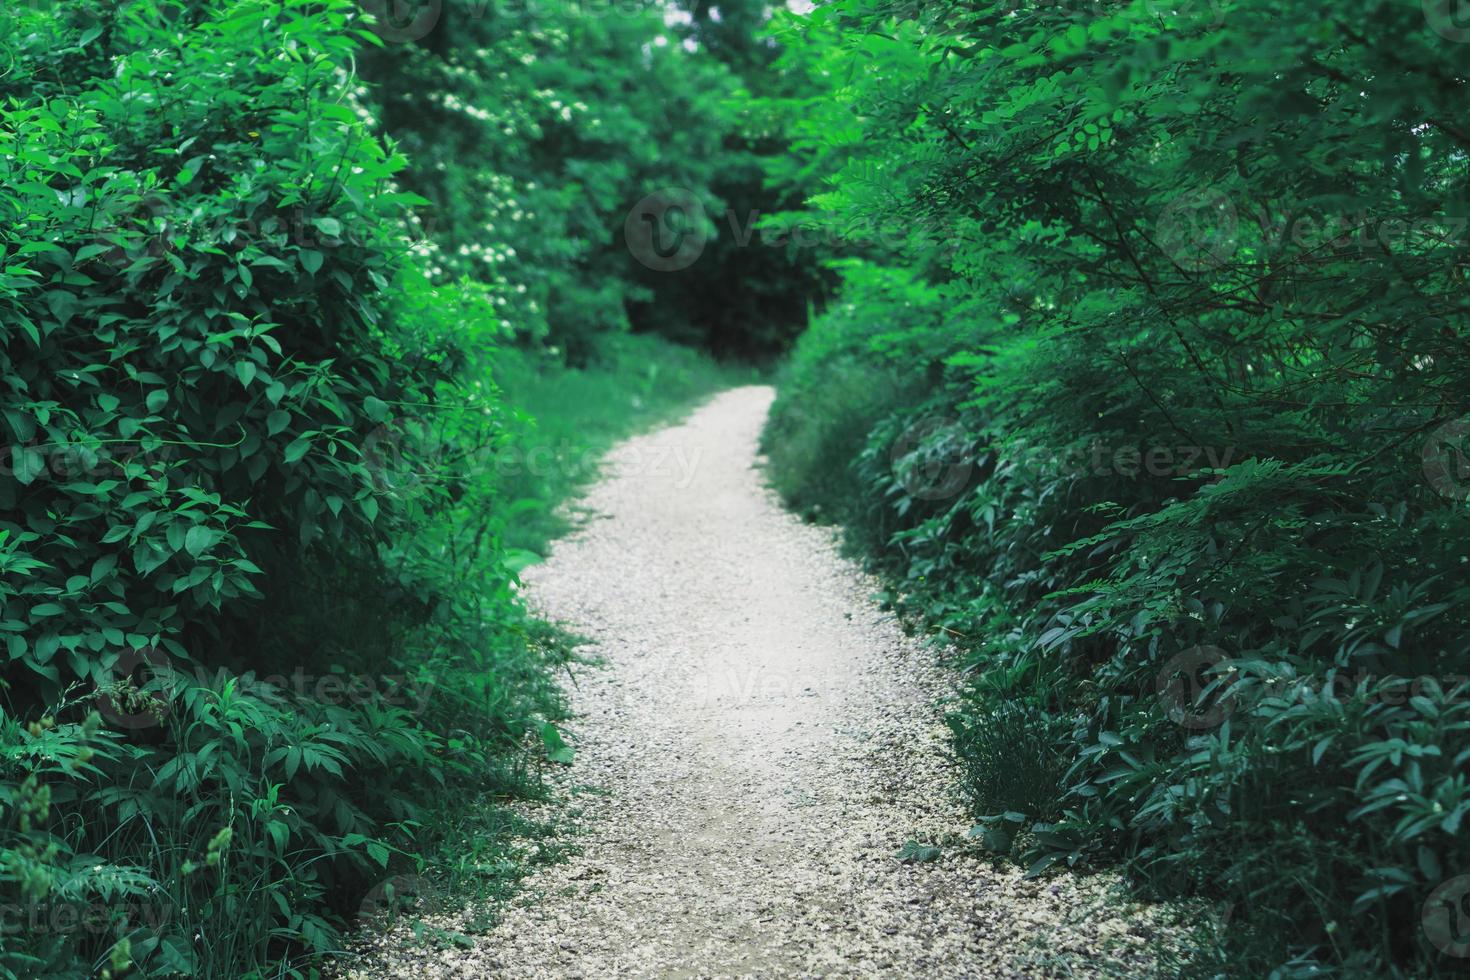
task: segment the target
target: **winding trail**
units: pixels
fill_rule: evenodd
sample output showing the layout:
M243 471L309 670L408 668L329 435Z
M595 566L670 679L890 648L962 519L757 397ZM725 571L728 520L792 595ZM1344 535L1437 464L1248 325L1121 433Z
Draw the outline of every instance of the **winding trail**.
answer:
M838 555L832 531L804 524L777 503L758 470L757 441L773 392L748 386L721 394L680 424L624 442L607 457L604 479L583 500L595 517L525 576L533 607L592 640L607 669L581 672L573 700L578 755L567 781L598 788L580 795L576 857L538 870L502 921L466 949L414 949L401 929L374 942L353 977L1146 976L1156 971L1149 948L1160 931L1149 908L1127 907L1103 878L1030 881L956 846L968 824L951 791L937 709L952 677L869 598L878 584ZM894 856L908 839L949 845L937 860L904 865Z

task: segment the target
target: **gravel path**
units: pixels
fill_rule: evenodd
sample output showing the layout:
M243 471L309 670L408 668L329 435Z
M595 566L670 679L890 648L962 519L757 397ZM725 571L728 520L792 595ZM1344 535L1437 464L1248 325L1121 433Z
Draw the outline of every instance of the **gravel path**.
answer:
M935 703L952 678L869 599L878 584L838 555L831 531L803 524L775 501L757 469L757 438L774 393L762 386L724 392L680 424L625 442L608 457L604 479L584 498L595 517L525 576L532 603L542 614L593 640L608 669L583 672L574 699L578 756L568 779L599 788L576 797L576 857L538 870L502 921L465 950L415 947L406 926L371 941L351 977L1146 976L1156 972L1149 949L1160 930L1153 909L1127 906L1104 878L1029 881L957 846L968 822L952 796ZM907 840L950 844L936 861L904 865L894 856Z

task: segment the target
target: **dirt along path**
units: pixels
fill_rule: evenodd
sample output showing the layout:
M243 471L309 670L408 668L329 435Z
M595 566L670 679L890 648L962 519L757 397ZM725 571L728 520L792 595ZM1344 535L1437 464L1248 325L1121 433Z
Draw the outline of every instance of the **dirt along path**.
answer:
M1124 903L1101 878L1028 881L957 844L970 823L953 795L936 704L953 678L870 599L878 584L838 554L832 531L801 523L765 488L757 457L758 435L774 393L767 387L744 387L717 396L683 423L621 443L583 503L595 516L524 577L534 608L592 640L607 669L583 671L574 698L577 757L565 784L597 787L577 796L576 856L536 871L504 919L466 950L416 947L407 925L372 940L352 977L1148 976L1152 968L1153 912ZM950 845L933 861L903 864L895 857L907 840Z

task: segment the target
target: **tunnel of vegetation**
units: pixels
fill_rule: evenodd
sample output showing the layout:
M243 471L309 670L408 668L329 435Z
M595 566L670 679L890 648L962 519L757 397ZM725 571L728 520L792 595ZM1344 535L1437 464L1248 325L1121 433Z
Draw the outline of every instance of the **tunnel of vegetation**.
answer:
M1016 3L831 0L800 16L753 0L626 3L64 0L0 10L0 637L0 966L16 975L304 975L399 872L424 869L459 819L442 802L535 794L542 767L571 759L557 682L567 648L519 605L514 576L554 527L547 511L576 482L564 459L729 377L693 350L764 364L790 351L766 439L772 482L796 507L837 523L888 578L893 605L952 645L965 690L950 719L978 847L1046 869L1120 867L1147 895L1202 897L1234 911L1179 969L1254 977L1447 973L1469 949L1451 926L1470 885L1470 705L1468 218L1467 31L1437 3L1248 0ZM556 441L556 475L503 465ZM635 247L645 217L657 249Z

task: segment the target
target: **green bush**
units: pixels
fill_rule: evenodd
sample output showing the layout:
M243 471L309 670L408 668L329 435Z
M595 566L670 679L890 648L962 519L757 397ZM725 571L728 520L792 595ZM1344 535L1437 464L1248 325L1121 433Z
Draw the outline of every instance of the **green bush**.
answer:
M448 787L516 789L536 767L541 733L560 708L548 674L556 655L535 639L512 597L513 575L498 539L506 517L485 465L511 422L484 378L501 335L489 296L474 286L432 286L412 265L398 212L417 201L392 184L403 162L365 131L344 71L366 35L348 1L214 0L202 3L74 3L0 13L10 58L1 82L0 366L6 471L0 479L0 623L8 652L0 730L0 906L26 919L0 936L0 962L11 974L283 975L339 944L340 929L397 854L412 854L427 805Z
M911 231L871 264L848 268L843 294L801 343L768 436L775 482L802 504L847 500L838 511L892 577L895 603L960 645L974 693L956 720L956 749L982 814L1027 811L1017 842L1030 870L1119 862L1155 894L1203 894L1235 907L1218 960L1237 975L1442 975L1457 961L1433 921L1470 867L1462 821L1470 811L1470 629L1463 413L1470 400L1465 309L1463 51L1417 5L1326 3L1307 16L1278 0L1234 0L1221 4L971 5L907 10L876 0L836 0L786 24L787 70L830 80L836 94L798 120L793 137L828 188L812 202L840 230L902 213ZM838 407L816 426L809 391L888 371L923 380L924 396L868 419L860 450ZM874 288L893 266L918 270L905 322ZM1067 761L1058 784L1039 777L1038 757ZM827 480L809 480L806 461L819 459Z
M1065 765L1058 749L1058 737L1043 706L1005 700L976 704L968 713L956 713L948 719L953 735L953 748L963 770L963 784L978 818L1013 810L1033 819L1052 819L1058 815Z
M800 356L785 365L778 384L779 396L763 438L763 449L770 459L772 485L810 517L842 523L874 546L886 541L887 513L853 478L849 468L868 442L869 433L883 420L901 417L921 401L930 366L925 360L887 349L887 341L935 322L934 294L902 270L874 269L859 265L847 269L845 300L824 313L801 338Z

